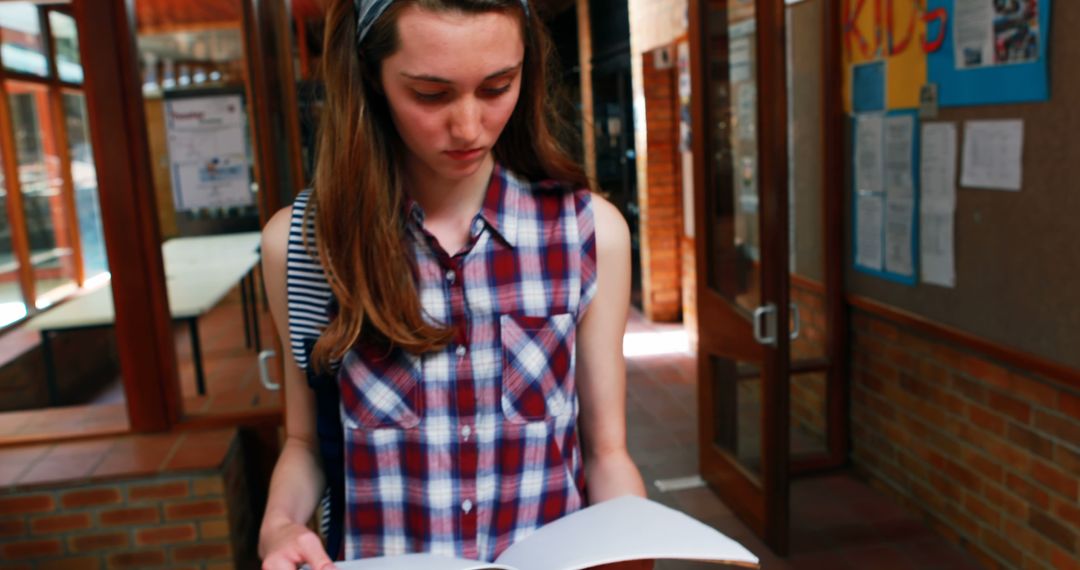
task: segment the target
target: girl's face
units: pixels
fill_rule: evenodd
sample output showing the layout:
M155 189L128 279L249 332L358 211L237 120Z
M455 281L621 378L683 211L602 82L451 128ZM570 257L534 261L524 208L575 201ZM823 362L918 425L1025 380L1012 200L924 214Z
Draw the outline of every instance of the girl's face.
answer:
M412 5L402 11L398 19L399 50L382 62L380 79L396 128L409 151L412 167L424 167L438 177L459 181L473 174L483 165L515 108L520 90L524 46L519 21L513 15L496 12L477 14L427 11Z

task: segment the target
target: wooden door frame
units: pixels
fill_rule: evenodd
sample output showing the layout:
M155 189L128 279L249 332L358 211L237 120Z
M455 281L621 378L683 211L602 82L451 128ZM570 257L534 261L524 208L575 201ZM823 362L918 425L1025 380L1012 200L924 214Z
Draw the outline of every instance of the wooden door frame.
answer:
M716 121L710 112L713 91L706 80L709 76L703 56L707 43L707 0L692 0L689 8L691 60L693 148L700 150L694 163L697 284L699 328L713 320L712 312L729 312L727 321L740 330L727 330L724 339L715 338L699 329L699 440L702 476L711 484L725 489L730 497L747 497L728 503L778 554L786 554L789 540L788 508L789 434L789 413L770 414L767 410L789 410L789 360L790 340L786 334L778 334L775 346L759 346L751 339L750 326L708 286L709 248L706 243L712 205L703 190L712 180L711 158L714 154L706 126ZM758 189L775 192L775 200L763 200L760 217L762 264L760 302L776 304L776 323L789 323L788 246L788 218L787 197L788 169L785 47L785 6L783 0L761 0L756 8L755 57L758 100ZM736 342L747 354L761 354L763 445L760 475L761 489L757 488L737 466L721 458L723 451L713 451L712 382L700 380L713 377L711 357L723 343L729 348Z

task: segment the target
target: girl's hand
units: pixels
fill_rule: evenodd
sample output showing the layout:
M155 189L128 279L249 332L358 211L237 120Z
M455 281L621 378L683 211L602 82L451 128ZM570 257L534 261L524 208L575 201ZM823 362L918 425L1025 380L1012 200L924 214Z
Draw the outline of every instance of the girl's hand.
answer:
M261 534L260 551L263 557L262 570L295 570L305 563L311 570L332 570L336 568L327 554L319 537L307 527L295 523L289 522L270 528L264 527Z

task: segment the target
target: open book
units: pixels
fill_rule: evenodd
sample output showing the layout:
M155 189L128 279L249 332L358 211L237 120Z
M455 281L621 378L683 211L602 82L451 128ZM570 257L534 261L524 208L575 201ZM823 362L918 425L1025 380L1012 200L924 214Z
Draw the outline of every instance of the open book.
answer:
M680 512L640 497L627 496L590 506L546 525L526 538L515 543L492 563L444 557L428 554L411 554L340 562L335 565L341 570L579 570L604 564L634 560L667 559L697 560L750 568L758 568L758 558L740 544L712 528Z

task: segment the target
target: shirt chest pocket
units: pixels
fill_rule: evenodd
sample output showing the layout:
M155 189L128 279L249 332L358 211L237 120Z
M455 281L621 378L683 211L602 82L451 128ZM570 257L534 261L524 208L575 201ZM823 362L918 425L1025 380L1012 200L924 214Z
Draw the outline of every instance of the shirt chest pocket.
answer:
M387 354L378 350L353 348L344 358L338 374L346 427L353 429L368 429L389 428L408 429L418 427L423 414L422 362L418 356L396 349Z
M538 317L511 315L500 315L500 329L503 358L503 372L501 406L508 422L517 423L539 421L572 413L573 379L573 357L575 333L575 323L572 314L559 314L552 316Z

